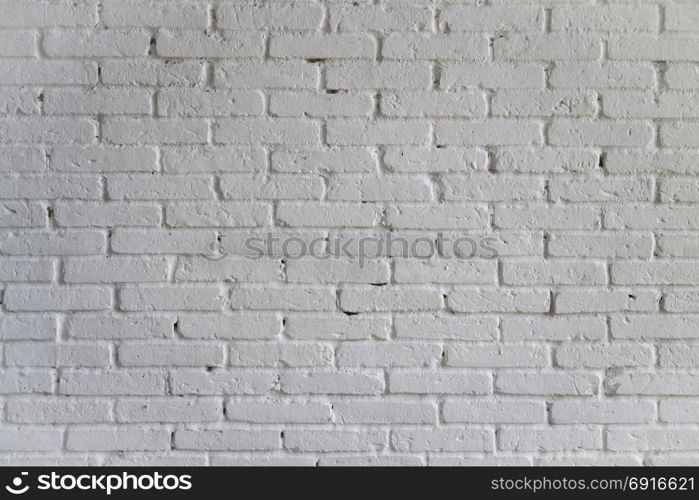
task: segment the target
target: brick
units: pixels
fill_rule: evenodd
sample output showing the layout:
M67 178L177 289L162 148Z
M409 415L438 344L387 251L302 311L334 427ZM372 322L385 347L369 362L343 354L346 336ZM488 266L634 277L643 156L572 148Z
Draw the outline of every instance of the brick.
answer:
M15 0L0 3L0 14L2 27L29 27L58 26L70 27L93 26L97 23L97 6L89 2L78 4L66 1L50 2L42 2L34 4L28 4Z
M0 337L4 340L27 340L31 339L42 340L52 340L56 338L57 329L56 324L56 320L53 316L47 315L4 315L0 317Z
M689 450L693 449L697 442L697 435L695 431L691 429L678 428L660 429L647 428L643 429L634 428L628 429L610 429L607 430L607 445L610 450L617 451L633 450L644 451L667 450Z
M3 369L0 373L2 377L0 384L0 394L31 394L35 393L44 394L50 394L53 390L54 380L54 376L51 371L35 369Z
M271 219L272 209L270 205L259 203L237 202L227 201L223 202L179 202L167 204L165 212L167 223L173 227L208 227L212 226L225 227L251 227L264 226ZM205 185L207 189L201 193L208 193L212 184L207 179Z
M270 112L275 116L289 117L300 116L320 117L349 116L368 116L374 107L373 100L369 95L349 93L327 94L305 94L288 92L272 94L270 104Z
M54 397L30 398L24 397L9 400L6 409L9 421L14 423L35 424L88 424L107 423L112 422L111 410L112 404L108 399L76 398L60 398Z
M44 101L43 108L45 113L51 115L77 115L98 114L129 114L148 115L151 111L151 92L146 90L104 89L87 91L83 90L45 89L44 94Z
M224 89L205 91L177 90L163 90L158 93L157 98L158 115L163 116L248 116L261 115L264 107L262 95L258 92L251 92L235 91Z
M95 141L96 135L95 121L89 119L65 118L67 119L53 118L17 117L19 118L0 118L0 143L30 143L35 142L51 144L89 144Z
M519 317L503 318L501 325L503 337L506 341L542 341L593 340L602 340L606 337L607 325L604 317L577 317L573 318L567 317L539 317Z
M456 175L445 175L440 177L439 184L443 198L450 201L484 201L543 200L545 193L543 178L526 178L522 176L512 176L484 174L471 174L466 176Z
M265 7L256 6L240 6L223 4L217 8L218 16L217 22L219 26L226 29L241 30L299 30L314 30L319 29L323 16L323 10L320 6L310 5L303 5L292 7L277 6L277 5Z
M223 290L217 286L201 286L128 286L121 288L119 295L119 302L121 310L126 311L180 310L191 310L214 311L221 310L223 303Z
M121 228L114 231L111 239L112 251L116 253L133 254L165 254L169 253L184 254L200 254L208 249L211 243L217 241L217 234L213 230L179 229L131 229Z
M151 371L126 370L122 371L109 370L101 371L77 369L62 373L58 386L58 394L71 395L96 395L100 396L121 395L154 395L165 394L166 386L166 380L164 374Z
M301 61L253 63L248 62L223 61L215 67L214 82L217 87L243 88L256 87L275 89L281 88L302 89L316 88L319 81L319 70L316 65Z
M329 23L332 30L342 32L383 31L429 31L432 24L432 15L429 9L418 6L404 5L363 5L353 4L352 6L332 5L329 10Z
M193 370L179 369L171 371L170 380L172 388L171 393L178 395L205 395L218 396L222 394L236 394L245 395L266 394L276 385L274 372L255 371L245 370L238 370L230 372L219 370Z
M608 5L600 8L582 7L564 7L552 9L551 25L553 30L558 31L604 31L619 32L656 31L659 24L659 14L654 5Z
M70 338L99 340L120 339L143 339L172 337L174 329L175 317L161 314L155 315L73 315L66 322L65 331Z
M219 399L211 398L198 398L194 399L178 398L145 398L141 399L119 399L115 406L115 418L118 423L153 423L176 422L217 422L223 413L223 405Z
M697 79L699 76L699 66L695 63L679 63L669 63L665 72L664 78L666 83L669 88L684 89L695 89L699 88L699 82Z
M302 340L354 340L378 338L385 338L389 335L391 325L390 318L382 315L368 316L325 315L321 316L297 314L287 316L284 330L286 335L293 339Z
M550 74L550 83L555 88L576 88L580 89L589 87L596 88L642 88L651 89L655 80L655 73L653 67L646 63L630 63L613 61L601 63L577 63L567 62L557 63Z
M17 259L13 258L9 259L4 258L0 260L0 281L7 282L49 282L53 280L54 274L54 262L46 259L38 260Z
M549 365L549 352L547 348L539 346L493 345L473 344L475 345L459 345L447 346L446 353L446 366L455 367L542 367Z
M686 94L675 91L670 91L659 94L656 99L650 92L609 91L602 94L604 115L615 118L691 118L699 116L699 108L692 105L697 99L692 99L692 94ZM687 96L691 99L687 105Z
M565 60L596 60L601 56L602 50L601 40L597 37L587 35L551 33L546 35L536 34L510 34L505 38L495 38L493 45L495 60L514 61Z
M445 89L468 87L482 87L492 89L510 88L519 89L540 88L544 86L545 74L543 65L530 63L506 63L500 62L492 63L484 62L482 63L450 63L443 66L440 82L440 88Z
M327 87L331 89L346 89L350 88L365 89L425 89L429 87L431 80L430 68L428 64L411 62L395 62L391 61L376 63L358 61L341 65L329 65L326 71Z
M563 91L558 90L548 91L509 91L499 90L492 96L492 115L509 117L526 116L593 116L596 111L595 97L591 92Z
M83 147L79 148L58 146L53 148L51 152L51 166L58 171L67 172L127 172L131 171L140 172L153 172L158 170L156 152L154 148L140 147L121 147L117 148L93 147Z
M234 288L231 292L231 304L234 309L271 310L282 308L295 311L329 311L335 309L335 295L330 287L320 286L291 285L281 288L247 285L241 285Z
M7 255L91 255L103 253L106 247L106 236L103 232L95 230L67 230L55 232L23 230L25 231L0 231L0 250Z
M408 311L440 309L442 304L442 298L438 290L427 287L413 286L409 287L373 286L368 285L358 286L347 286L342 289L340 296L340 306L344 311L355 312L400 311Z
M3 57L35 57L36 49L36 32L25 30L4 30L0 35L1 46L0 53Z
M179 2L170 4L164 4L152 1L142 2L130 2L118 0L105 2L100 13L100 18L104 25L110 27L137 27L144 26L158 28L206 28L208 24L208 18L206 10L199 7L194 3Z
M602 432L600 428L580 426L573 427L569 426L556 426L558 427L543 430L518 427L504 427L498 435L499 448L504 450L521 451L544 451L548 452L572 450L595 450L602 449Z
M697 213L696 206L666 206L650 204L628 204L620 207L608 207L605 211L605 226L610 229L659 229L672 230L681 229L692 230L697 229L695 222Z
M373 58L376 51L376 41L367 34L330 34L322 36L313 34L311 35L286 35L272 36L269 51L271 57L278 58L332 59Z
M40 203L16 201L8 201L3 203L0 213L0 226L3 228L40 228L47 226L48 217L48 213L45 207Z
M487 55L487 37L476 35L466 35L458 34L454 35L432 34L404 34L392 33L383 41L382 56L387 59L418 60L426 59L471 60L478 60L485 59Z
M604 263L594 262L556 261L551 262L535 261L515 261L503 263L502 279L504 284L516 286L559 285L577 285L582 286L603 285L607 284L607 273Z
M140 144L156 144L160 143L169 144L203 144L207 141L209 125L206 121L199 119L146 119L142 120L114 118L105 120L102 130L104 140L111 144L119 145Z
M370 150L358 148L349 148L341 150L327 151L304 150L291 152L281 151L274 151L271 158L273 170L285 173L317 173L329 171L346 173L359 172L374 172L376 168L376 160Z
M554 395L597 395L599 384L599 376L593 373L568 370L564 373L557 371L553 372L501 371L495 378L495 392L503 394Z
M274 144L307 145L313 145L318 143L320 134L318 124L311 122L290 118L268 119L255 118L227 119L223 118L216 121L213 130L214 143L230 144L251 144L260 142Z
M477 229L486 227L488 214L486 206L479 204L439 204L435 205L405 204L400 204L389 208L386 215L386 220L389 226L395 229L418 229L425 226L429 226L434 229Z
M401 343L392 342L387 344L373 345L354 343L347 343L340 345L336 355L338 367L379 367L424 366L435 365L441 356L442 350L440 346L435 344Z
M497 336L497 319L492 317L465 315L412 314L395 316L394 325L397 338L414 339L450 340L471 341L482 341L495 340Z
M4 291L4 303L6 308L11 311L78 311L101 310L109 309L111 305L111 291L108 287L92 286L69 286L65 287L49 286L10 286Z
M202 57L213 58L258 57L264 54L264 40L261 35L253 32L219 31L210 34L202 31L174 31L160 30L156 39L155 47L158 55L165 57Z
M697 395L699 391L699 380L694 373L667 371L653 373L639 371L635 372L631 371L609 375L604 381L604 389L606 394L611 395Z
M102 81L107 84L117 85L158 86L194 86L201 85L204 80L204 63L196 60L175 60L171 59L166 61L155 59L139 58L119 60L117 59L101 61L100 72Z
M383 372L376 370L364 370L360 371L346 370L339 371L314 371L294 373L290 372L281 375L281 391L286 394L339 394L362 395L374 395L383 393L385 384Z
M80 175L52 176L48 177L42 176L27 175L22 177L5 177L3 186L0 190L0 196L10 199L19 198L39 199L46 198L85 199L98 199L101 194L100 180L96 176L90 175Z
M67 430L66 441L66 448L71 451L156 451L170 449L170 432L166 429L117 428L113 429L101 428L75 428Z
M110 361L109 347L105 345L99 346L94 346L83 344L72 344L56 345L48 343L13 343L5 348L5 361L8 366L27 366L60 367L72 366L89 367L105 367L109 365Z
M401 394L488 394L492 392L492 379L489 374L480 372L469 372L450 370L442 370L438 372L422 370L392 370L389 375L389 384L388 389L390 393Z
M638 35L626 37L611 37L608 44L609 58L613 60L652 60L681 61L697 61L697 41L692 37L667 35L663 36L653 35Z
M229 172L258 172L264 169L265 160L263 148L251 147L243 147L239 148L208 146L194 146L190 147L174 147L161 149L164 172L169 173L177 173L181 174L194 173Z
M525 6L503 7L499 6L485 7L465 7L457 6L447 8L441 11L439 19L442 31L506 31L510 32L529 31L536 31L540 30L542 11L535 6Z
M180 334L186 338L203 339L275 339L281 331L281 320L276 314L258 313L243 313L224 317L217 315L186 314L178 317L177 328Z
M443 406L443 417L447 423L460 423L483 424L495 423L516 424L543 423L546 418L546 408L542 402L532 401L498 401L476 400L472 403L465 403L447 400Z
M62 446L63 436L62 430L54 429L30 429L8 428L0 431L0 451L7 452L19 451L30 452L47 452L60 450Z
M616 343L608 345L592 345L588 344L570 345L563 345L555 350L554 357L557 364L562 367L583 368L633 367L652 366L655 362L655 356L653 346L645 344L638 344Z
M63 266L64 280L68 283L99 283L122 282L155 282L168 280L169 270L170 265L168 259L161 257L148 257L144 258L130 257L107 257L105 258L95 258L67 259Z
M699 354L695 346L689 345L663 345L658 348L659 365L665 367L693 367L699 365Z
M591 313L598 312L657 311L660 298L659 293L652 291L620 290L601 291L595 290L562 290L556 294L555 303L555 309L557 314Z
M430 92L384 91L381 95L381 111L385 116L400 117L420 117L433 116L440 117L469 116L476 117L485 115L486 107L486 102L483 95L478 92L454 92L444 93Z
M690 315L682 317L654 317L643 315L627 315L612 318L611 328L612 336L616 338L627 339L671 339L696 338L699 334L699 317Z
M426 143L429 135L429 126L427 122L411 120L407 121L384 121L366 122L354 120L334 120L327 123L327 139L329 144L341 146L358 145L368 146L380 144L384 145L407 144L417 145Z
M658 414L659 420L663 422L678 423L693 423L697 421L697 400L689 399L690 400L676 399L664 399L659 401Z
M428 149L407 146L388 148L383 159L388 169L395 173L445 172L485 170L487 159L487 155L483 150L453 147L441 149Z
M98 73L97 64L92 61L83 61L67 60L57 61L53 60L11 59L3 59L0 63L0 83L7 85L18 85L25 84L44 85L48 84L63 85L91 85L97 83Z
M453 452L485 452L493 450L494 438L492 431L485 429L468 429L464 430L452 429L438 429L434 430L396 430L391 433L391 443L394 450L405 452L436 452L440 451Z
M601 231L589 232L558 232L552 233L548 245L549 255L556 257L574 257L583 255L587 257L627 259L632 258L649 259L653 252L653 239L650 233L637 231Z
M369 402L354 402L352 403L333 403L333 411L340 423L347 424L370 424L375 425L396 423L409 424L435 424L437 417L437 408L431 403L401 403L383 402L379 403Z
M647 123L633 122L607 121L591 122L572 120L557 120L552 123L548 133L551 144L561 146L604 146L637 147L646 146L653 137L653 129Z
M330 403L306 401L285 401L255 402L231 400L226 404L226 415L229 420L236 422L243 422L260 424L279 423L295 423L299 424L318 423L330 423L333 411Z
M658 262L642 262L632 266L628 263L619 263L613 264L611 269L612 281L615 284L627 284L690 285L695 284L699 275L699 266L692 261Z
M437 143L441 145L519 145L540 144L542 139L541 125L534 121L519 121L499 119L492 119L484 121L456 122L452 120L438 121L435 128Z
M43 172L46 168L46 163L44 151L36 147L24 147L2 146L0 149L0 171L5 172Z
M447 298L448 308L454 311L467 313L512 312L524 313L547 312L550 308L550 294L548 290L530 290L483 288L475 288L455 287Z
M375 431L357 432L353 431L291 430L284 433L284 445L286 449L299 452L324 452L351 451L357 452L368 451L380 451L386 447L387 435L385 431Z
M157 204L113 202L109 203L89 202L57 202L54 207L54 219L58 225L66 228L77 227L102 227L125 226L159 226L162 220L161 209Z
M354 203L299 202L280 202L276 214L278 219L284 226L291 227L371 227L377 225L381 215L381 207L373 204Z
M220 187L223 197L227 199L320 199L324 191L324 182L320 176L304 176L298 175L294 176L281 174L272 176L232 175L225 175L220 177Z
M316 367L328 366L333 363L333 350L331 346L324 344L295 344L281 345L273 343L265 343L255 342L243 343L230 344L229 361L230 366L243 367L268 366L273 367Z
M122 344L118 350L118 360L124 366L204 366L219 366L223 364L224 352L220 345L210 344L193 344L189 343L185 345L162 345Z
M145 56L148 52L150 36L145 30L124 30L98 29L92 30L50 31L45 34L42 45L46 54L52 57L116 57Z

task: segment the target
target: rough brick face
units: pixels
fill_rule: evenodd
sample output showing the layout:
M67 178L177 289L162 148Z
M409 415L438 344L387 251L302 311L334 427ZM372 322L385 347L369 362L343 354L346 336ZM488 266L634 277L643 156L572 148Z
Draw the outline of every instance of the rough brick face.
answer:
M83 464L112 465L559 465L564 464L699 465L699 7L691 0L124 0L0 0L0 465Z

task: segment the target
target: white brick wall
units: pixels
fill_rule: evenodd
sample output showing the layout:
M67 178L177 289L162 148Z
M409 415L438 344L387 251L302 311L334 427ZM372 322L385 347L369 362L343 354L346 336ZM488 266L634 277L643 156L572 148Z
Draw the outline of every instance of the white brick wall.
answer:
M699 464L699 12L693 0L0 0L0 464L213 465ZM383 238L388 234L415 248L430 241L440 252L422 260L395 247L367 257L363 237ZM249 243L269 237L278 243L264 259L250 260ZM297 258L279 242L311 243L316 253ZM476 258L462 259L472 248L449 245L458 237L477 243Z

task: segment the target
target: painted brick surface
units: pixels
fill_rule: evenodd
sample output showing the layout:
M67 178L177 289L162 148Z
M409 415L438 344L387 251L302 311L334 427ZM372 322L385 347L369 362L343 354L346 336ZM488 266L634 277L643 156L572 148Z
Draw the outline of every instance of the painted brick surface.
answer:
M145 0L0 0L0 465L426 465L699 464L699 9L693 0Z

